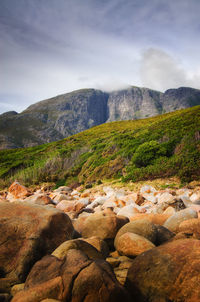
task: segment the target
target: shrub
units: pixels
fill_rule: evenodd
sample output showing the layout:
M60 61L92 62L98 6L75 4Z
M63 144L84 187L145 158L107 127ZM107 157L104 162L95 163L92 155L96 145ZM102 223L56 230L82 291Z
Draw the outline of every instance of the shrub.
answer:
M133 163L138 167L145 167L152 163L154 160L165 155L166 155L166 148L164 147L156 141L152 141L146 142L139 146L136 151L132 158Z

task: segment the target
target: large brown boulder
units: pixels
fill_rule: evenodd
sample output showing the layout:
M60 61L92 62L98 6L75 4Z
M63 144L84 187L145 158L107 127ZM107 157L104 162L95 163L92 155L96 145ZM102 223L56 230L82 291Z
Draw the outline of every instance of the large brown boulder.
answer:
M60 301L79 302L85 301L90 302L113 302L130 301L127 293L123 287L118 282L109 264L103 260L91 260L83 253L81 251L73 249L69 251L64 259L60 260L53 256L46 256L35 264L30 273L25 283L25 290L18 292L11 301L14 302L39 302L45 299L56 299Z
M63 242L72 238L73 228L71 221L67 215L60 211L48 206L31 205L24 202L12 203L7 203L1 202L0 205L0 283L0 292L8 292L11 286L17 283L23 283L28 273L35 262L45 255L50 253Z
M84 220L83 224L83 228L81 232L83 238L88 238L93 236L97 236L102 239L114 239L117 232L121 227L129 221L128 218L122 216L118 216L111 212L106 214L107 213L96 213L92 214Z
M193 302L200 301L200 288L199 284L200 280L200 241L193 239L184 239L182 240L178 240L167 243L148 251L140 255L134 259L132 265L129 269L126 282L126 287L132 295L133 299L139 302L154 301Z

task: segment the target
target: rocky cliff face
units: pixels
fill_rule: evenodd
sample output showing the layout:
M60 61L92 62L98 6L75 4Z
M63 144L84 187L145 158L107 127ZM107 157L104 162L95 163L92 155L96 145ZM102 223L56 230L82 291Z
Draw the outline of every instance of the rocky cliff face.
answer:
M93 89L84 89L65 94L46 100L42 101L30 106L26 110L19 114L13 111L0 115L0 149L10 148L27 147L58 140L100 124L111 121L137 119L149 117L166 112L198 105L200 104L200 90L182 87L178 89L170 89L163 93L145 88L131 87L130 88L109 93Z
M108 103L108 120L106 121L127 120L143 118L156 115L162 112L162 106L160 101L161 99L162 93L145 88L132 87L126 90L116 91L109 94Z

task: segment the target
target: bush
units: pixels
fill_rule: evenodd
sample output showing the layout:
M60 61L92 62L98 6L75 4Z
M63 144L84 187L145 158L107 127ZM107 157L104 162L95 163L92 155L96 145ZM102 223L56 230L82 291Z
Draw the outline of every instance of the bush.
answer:
M165 147L164 147L156 141L155 141L151 140L153 141L143 143L143 144L138 147L135 153L132 158L132 162L138 167L145 167L152 163L152 162L160 157L165 156L167 151Z

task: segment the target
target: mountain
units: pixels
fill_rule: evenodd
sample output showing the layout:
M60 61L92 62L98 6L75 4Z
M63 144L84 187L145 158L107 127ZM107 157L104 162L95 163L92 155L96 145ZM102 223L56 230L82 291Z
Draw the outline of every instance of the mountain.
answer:
M59 141L23 149L0 150L0 186L7 185L15 179L26 185L37 184L44 182L53 182L61 185L75 183L89 184L106 179L121 178L125 181L135 181L166 177L177 176L184 182L200 178L200 105L190 108L176 111L149 118L137 120L105 123Z
M113 121L138 119L150 117L163 113L194 106L200 104L200 90L184 87L176 89L170 89L163 93L149 89L136 87L133 86L126 89L109 93L93 89L84 89L61 95L33 104L20 114L13 111L0 115L0 149L11 148L28 147L59 140L85 130L94 126Z

